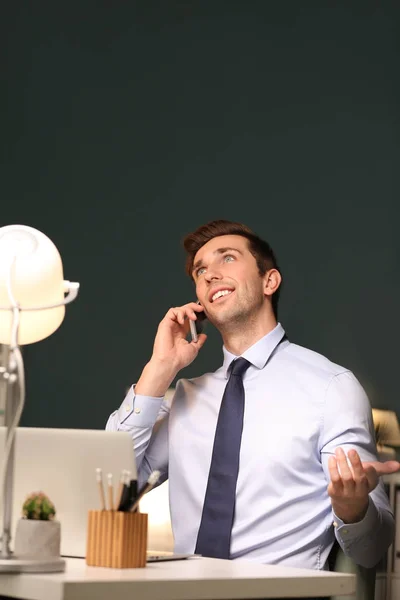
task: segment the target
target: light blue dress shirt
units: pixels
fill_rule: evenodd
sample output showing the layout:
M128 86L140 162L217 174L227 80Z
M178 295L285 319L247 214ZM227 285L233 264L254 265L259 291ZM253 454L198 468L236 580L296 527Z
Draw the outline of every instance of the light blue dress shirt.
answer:
M245 410L231 547L232 558L244 558L263 563L318 569L324 569L335 535L345 553L364 566L372 566L378 562L392 541L394 530L394 520L382 482L370 495L369 508L363 520L354 524L345 524L333 514L327 487L329 482L328 459L339 445L347 452L351 447L358 451L362 460L377 460L370 405L363 388L350 371L331 362L321 355L287 341L279 342L285 332L279 323L276 328L242 354L251 364L244 376ZM132 386L118 411L110 415L106 429L127 431L132 435L141 485L154 469L162 470L162 480L169 479L171 517L176 551L192 553L195 547L205 494L219 409L227 379L229 366L235 357L224 348L224 363L216 372L178 381L172 403L160 398L136 395Z

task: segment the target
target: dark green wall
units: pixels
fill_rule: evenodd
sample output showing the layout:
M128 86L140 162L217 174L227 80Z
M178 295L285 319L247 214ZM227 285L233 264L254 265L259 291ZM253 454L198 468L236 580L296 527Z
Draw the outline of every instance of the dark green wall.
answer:
M1 8L1 87L2 141L0 225L22 222L40 229L60 248L66 279L81 281L80 298L67 308L66 318L58 333L25 350L28 390L24 425L100 428L122 399L126 387L137 378L150 355L156 326L169 306L184 303L193 297L193 289L183 272L184 254L179 243L184 234L213 217L244 221L271 242L277 253L285 278L280 317L292 340L314 349L353 369L369 391L374 405L400 410L398 391L398 354L400 297L398 220L400 139L399 29L400 4L392 1L189 1L5 2ZM213 335L187 376L219 367L221 352L218 334Z

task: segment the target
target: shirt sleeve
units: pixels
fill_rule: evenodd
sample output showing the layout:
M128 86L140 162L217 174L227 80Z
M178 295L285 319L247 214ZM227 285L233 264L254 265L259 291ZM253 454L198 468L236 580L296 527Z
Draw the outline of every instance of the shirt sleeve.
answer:
M352 373L347 371L333 377L327 388L320 442L321 459L328 484L330 480L328 464L329 456L334 455L336 448L341 447L347 453L351 449L356 449L362 461L377 461L375 439L373 430L372 411L367 397L361 385ZM392 542L394 535L394 519L382 481L369 495L369 505L366 514L360 522L349 524L344 523L332 512L332 516L336 538L345 554L351 558L358 564L365 567L375 566L383 556Z
M152 471L159 469L161 473L158 485L168 478L168 421L171 402L162 397L152 397L135 394L134 384L129 390L119 409L111 414L106 425L106 431L124 431L131 434L133 442L133 448L137 465L139 486L143 485Z

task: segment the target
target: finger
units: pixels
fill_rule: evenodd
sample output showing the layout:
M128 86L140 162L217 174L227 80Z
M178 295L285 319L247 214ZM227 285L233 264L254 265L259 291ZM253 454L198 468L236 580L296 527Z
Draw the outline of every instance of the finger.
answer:
M171 309L169 309L171 310L167 313L171 319L175 321L181 325L184 325L186 316L185 307L176 307Z
M349 466L346 455L342 448L338 447L335 452L335 453L338 464L339 470L344 486L349 486L354 483L353 474Z
M364 468L359 455L354 449L348 452L348 457L351 463L355 485L356 490L360 493L364 492L368 493L376 487L378 478L373 467L369 473Z
M330 456L328 460L328 465L329 473L332 485L335 492L338 492L343 486L342 480L338 468L337 461L335 456Z
M336 458L338 462L339 470L341 477L346 481L353 478L353 473L349 466L346 454L343 448L336 448L335 452Z
M183 306L181 310L182 310L185 315L185 318L188 318L194 321L196 321L197 320L199 315L204 312L204 311L203 307L196 304L194 306L196 310L192 309L192 304L188 305Z
M189 307L184 307L182 310L185 319L189 319L193 321L196 321L198 318L198 313L197 313Z
M197 303L191 303L190 305L192 308L192 304L194 309L197 312L204 312L204 308L201 304Z
M181 316L182 314L184 319L187 317L193 320L197 320L197 313L204 311L203 307L195 303L191 303L189 304L172 308L168 311L167 315L168 315L175 320L181 322Z
M367 480L368 488L368 492L371 492L377 486L379 481L379 477L378 474L373 466L368 466L364 468L365 476Z
M360 458L358 453L353 449L348 452L348 457L352 467L353 473L355 479L362 479L365 475L364 469Z
M195 302L191 302L187 304L186 304L181 307L179 307L177 308L193 310L195 313L199 312L203 312L204 310L203 306Z
M194 308L192 304L185 306L187 316L193 320L197 320L198 316L204 314L204 308L198 304L194 304L194 306Z
M185 319L185 315L182 309L175 309L175 318L176 320L180 325L184 325Z
M172 307L174 308L170 308L166 314L165 318L168 318L174 321L178 321L178 317L180 308L178 307Z

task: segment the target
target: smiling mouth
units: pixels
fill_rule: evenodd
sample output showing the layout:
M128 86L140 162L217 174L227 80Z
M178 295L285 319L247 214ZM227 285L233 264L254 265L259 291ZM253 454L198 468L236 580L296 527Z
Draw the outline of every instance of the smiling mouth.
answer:
M213 303L217 301L221 298L228 296L232 294L233 290L220 290L213 295L211 299L211 303Z

